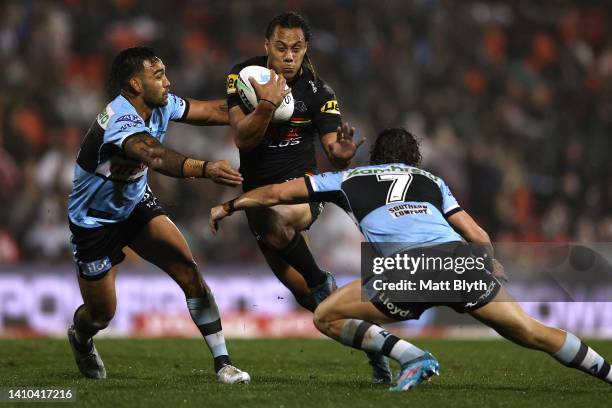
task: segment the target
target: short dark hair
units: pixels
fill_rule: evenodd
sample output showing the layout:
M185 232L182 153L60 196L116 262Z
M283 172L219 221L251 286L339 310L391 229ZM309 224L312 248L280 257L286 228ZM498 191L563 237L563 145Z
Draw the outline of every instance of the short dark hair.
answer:
M270 39L274 32L274 29L278 26L284 28L301 28L304 34L306 43L310 40L312 35L312 31L310 26L308 22L304 17L299 14L295 12L287 12L278 15L271 20L268 25L266 31L265 35L267 39Z
M154 61L160 59L156 55L153 48L141 46L129 48L123 50L114 58L111 66L110 81L110 87L114 90L130 90L129 79L144 69L143 61Z
M419 166L421 159L421 154L419 148L419 143L414 135L405 129L399 128L389 128L383 130L378 136L370 156L370 164L376 165L377 164L402 163L413 166Z
M306 18L296 12L288 12L277 15L270 21L267 27L265 37L269 40L273 34L276 27L289 28L301 28L304 34L305 41L308 43L312 36L312 30ZM305 64L312 73L315 80L317 80L317 73L313 64L308 54L304 54L304 60Z

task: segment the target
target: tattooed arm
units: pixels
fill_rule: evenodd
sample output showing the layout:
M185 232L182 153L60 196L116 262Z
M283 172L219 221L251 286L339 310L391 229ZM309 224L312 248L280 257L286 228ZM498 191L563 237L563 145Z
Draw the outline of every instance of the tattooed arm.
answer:
M194 125L225 125L229 124L227 103L225 99L211 100L204 101L193 99L188 99L189 106L189 110L186 117L183 121L186 123Z
M150 168L162 174L173 177L182 178L209 178L216 183L232 186L240 185L242 181L241 175L230 166L228 162L224 160L218 161L205 161L189 158L175 151L164 146L156 139L147 133L142 132L130 136L123 142L123 149L126 155L131 158L141 162Z

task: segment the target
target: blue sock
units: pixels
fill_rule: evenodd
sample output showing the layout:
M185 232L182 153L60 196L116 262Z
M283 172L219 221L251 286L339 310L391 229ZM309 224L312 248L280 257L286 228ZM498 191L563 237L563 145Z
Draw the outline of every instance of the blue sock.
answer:
M553 354L553 357L566 366L578 369L588 374L599 378L608 383L612 384L612 372L610 364L604 360L605 359L584 343L572 333L566 332L566 337L564 343L559 351Z

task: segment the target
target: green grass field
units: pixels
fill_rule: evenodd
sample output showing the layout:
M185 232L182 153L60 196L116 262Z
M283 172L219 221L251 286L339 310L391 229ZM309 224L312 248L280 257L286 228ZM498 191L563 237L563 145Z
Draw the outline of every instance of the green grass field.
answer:
M64 405L97 407L142 406L254 407L360 407L364 406L449 407L596 407L611 406L612 388L580 372L563 367L546 355L526 350L502 341L417 340L416 344L431 351L440 361L442 375L408 393L390 393L383 387L369 386L370 371L363 353L339 345L331 341L290 339L270 340L230 340L229 347L235 364L251 373L253 384L246 386L221 386L216 383L206 346L198 339L173 339L153 340L129 339L125 340L98 340L97 345L106 364L109 378L103 382L81 379L73 362L67 342L60 340L0 340L0 387L21 386L52 386L73 387L77 393L77 402ZM608 358L612 358L612 341L591 341L591 345ZM0 402L0 408L9 404Z

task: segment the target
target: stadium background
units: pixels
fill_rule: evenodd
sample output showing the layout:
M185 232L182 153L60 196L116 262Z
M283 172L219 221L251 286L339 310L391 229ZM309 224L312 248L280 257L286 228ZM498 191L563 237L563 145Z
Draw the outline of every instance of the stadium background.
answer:
M382 127L405 126L422 139L425 167L444 177L461 203L488 230L494 241L612 242L612 166L607 154L612 150L612 56L611 5L594 1L335 1L239 1L223 2L114 0L110 1L6 1L0 5L0 296L0 336L62 335L80 298L70 255L66 208L76 151L84 132L109 99L104 83L111 59L119 49L137 44L152 44L167 65L173 93L203 99L224 97L226 73L233 64L263 52L263 33L269 19L283 10L297 10L309 18L315 33L308 50L320 75L336 90L344 120L350 121L369 142ZM201 181L176 180L151 173L149 183L188 240L223 312L225 332L233 336L316 336L308 314L298 311L290 295L277 283L259 255L242 215L225 220L221 236L213 239L207 229L208 208L235 195L236 191ZM117 285L119 300L117 315L107 335L195 335L179 289L165 275L132 256L121 270ZM339 274L342 283L358 272L360 235L348 219L330 205L312 229L313 252L322 266ZM591 336L612 336L612 314L606 303L538 304L527 306L538 319ZM182 152L209 159L227 159L238 166L238 156L227 128L202 128L172 124L167 143ZM420 322L402 326L412 335L487 335L487 330L474 332L468 319L438 311L426 314ZM358 154L356 164L367 162L368 142ZM319 157L322 168L328 168L324 158Z

